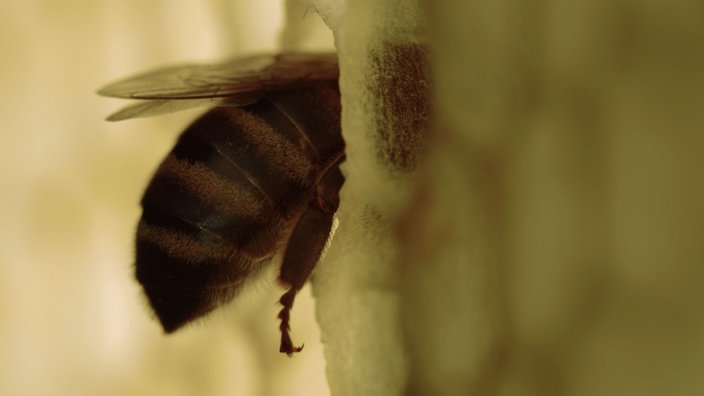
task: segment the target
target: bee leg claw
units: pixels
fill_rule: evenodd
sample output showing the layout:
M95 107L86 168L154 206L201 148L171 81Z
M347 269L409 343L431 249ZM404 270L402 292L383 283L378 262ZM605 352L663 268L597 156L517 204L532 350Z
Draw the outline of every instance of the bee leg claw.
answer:
M290 358L295 353L300 352L303 348L304 344L299 347L294 347L290 335L290 327L289 323L290 317L290 310L293 304L296 294L296 290L292 288L283 295L279 301L283 306L277 317L281 320L280 328L281 332L281 336L280 353L286 353Z

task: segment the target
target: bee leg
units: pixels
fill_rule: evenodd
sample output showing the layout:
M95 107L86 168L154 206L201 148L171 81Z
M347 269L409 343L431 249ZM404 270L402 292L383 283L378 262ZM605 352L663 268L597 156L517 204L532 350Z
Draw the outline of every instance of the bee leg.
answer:
M291 288L281 297L280 302L283 307L279 313L278 317L281 321L280 328L282 335L281 339L280 352L290 355L301 350L303 346L299 347L294 347L289 334L290 327L289 325L290 313L296 293L303 287L318 261L329 235L333 220L333 213L325 213L318 207L312 206L302 215L291 236L284 257L279 278L280 282Z
M307 211L303 214L294 229L289 240L284 256L280 272L279 281L291 288L281 297L280 302L283 307L278 316L281 321L280 327L282 334L280 352L290 355L295 352L299 352L303 347L294 347L289 334L290 327L289 325L290 313L296 293L301 289L314 269L328 240L332 225L334 216L339 204L339 190L344 182L344 178L336 163L323 177L317 187L315 196L309 202Z
M304 344L299 347L294 347L289 333L290 329L289 321L290 319L290 312L297 290L292 288L283 295L279 301L283 306L277 317L281 320L280 328L281 334L280 353L286 353L290 358L293 353L300 352L303 348Z

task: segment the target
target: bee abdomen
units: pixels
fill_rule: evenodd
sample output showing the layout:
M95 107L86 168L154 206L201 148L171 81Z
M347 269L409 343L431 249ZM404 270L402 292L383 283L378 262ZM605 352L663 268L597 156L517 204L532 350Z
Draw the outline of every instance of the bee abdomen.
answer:
M224 248L219 254L216 245L209 246L202 241L170 230L156 227L140 222L136 247L137 266L136 277L144 289L151 306L166 332L171 332L194 319L204 315L233 298L246 278L263 264L263 260L252 260L239 254L227 255L233 251Z
M282 247L281 240L305 208L316 179L318 158L314 147L297 136L304 136L285 114L269 103L263 101L247 109L228 107L215 108L194 122L181 136L177 144L160 166L150 183L142 199L143 212L137 232L137 276L165 330L169 332L206 313L233 297L246 278L266 262Z
M314 86L309 86L278 92L269 95L265 98L282 113L286 115L296 127L298 133L305 136L305 141L312 147L316 154L316 163L321 166L327 166L337 161L344 150L344 142L341 135L341 113L340 92L336 81L319 82Z

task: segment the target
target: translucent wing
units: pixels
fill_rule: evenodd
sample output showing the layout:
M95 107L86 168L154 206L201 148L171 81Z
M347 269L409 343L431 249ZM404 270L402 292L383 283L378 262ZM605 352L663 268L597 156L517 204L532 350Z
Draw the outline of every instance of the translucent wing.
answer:
M98 93L104 96L148 100L127 107L110 116L109 120L121 120L130 118L151 116L183 110L191 107L207 105L246 105L257 101L267 92L283 89L313 81L338 79L339 73L337 55L333 53L286 53L277 55L259 55L235 59L216 64L190 64L166 68L137 75L117 82L100 89Z

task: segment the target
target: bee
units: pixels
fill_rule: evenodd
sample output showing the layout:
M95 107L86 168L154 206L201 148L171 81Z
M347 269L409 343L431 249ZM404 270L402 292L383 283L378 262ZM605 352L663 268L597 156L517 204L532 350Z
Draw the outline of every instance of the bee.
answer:
M282 259L278 280L287 289L279 301L282 307L279 313L281 337L280 351L290 356L304 346L294 346L290 336L290 312L296 295L312 273L329 238L344 179L339 167L345 156L340 121L341 108L338 84L339 70L336 54L285 53L277 55L258 55L210 65L183 65L146 73L111 84L98 91L99 95L142 100L108 117L112 121L169 113L196 106L212 106L182 133L176 144L155 172L141 200L142 214L137 227L135 275L165 332L170 333L205 315L234 298L247 278L281 254Z

